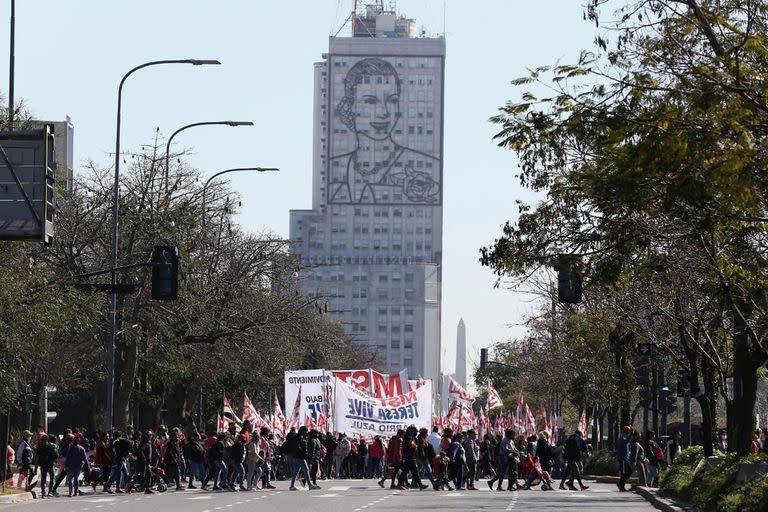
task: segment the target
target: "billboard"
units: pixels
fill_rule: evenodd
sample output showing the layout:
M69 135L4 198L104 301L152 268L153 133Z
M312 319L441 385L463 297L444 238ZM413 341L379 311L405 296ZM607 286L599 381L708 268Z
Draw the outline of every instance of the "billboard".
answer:
M364 56L331 54L328 60L329 142L327 160L329 182L327 192L327 204L426 205L442 205L442 177L443 59L442 55L396 56Z
M42 129L23 130L11 132L0 132L0 240L40 240L49 245L53 241L55 208L54 201L55 175L54 137L52 127L46 124Z

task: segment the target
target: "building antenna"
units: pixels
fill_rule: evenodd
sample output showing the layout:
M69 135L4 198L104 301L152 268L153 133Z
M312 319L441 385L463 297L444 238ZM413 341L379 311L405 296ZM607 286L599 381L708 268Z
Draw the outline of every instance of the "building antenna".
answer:
M446 0L443 0L443 37L446 37L446 13L447 5Z

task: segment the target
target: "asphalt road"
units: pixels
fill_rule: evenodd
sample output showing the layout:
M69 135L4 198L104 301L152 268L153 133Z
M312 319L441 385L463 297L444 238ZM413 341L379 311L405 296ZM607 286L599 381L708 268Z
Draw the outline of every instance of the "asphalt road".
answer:
M503 492L490 491L484 481L480 482L482 491L438 492L430 490L397 491L379 488L374 481L348 480L322 481L322 489L315 491L288 491L287 482L276 482L277 489L273 491L231 492L173 491L149 496L141 494L131 495L107 495L100 492L74 498L60 497L0 507L1 511L38 512L108 512L157 511L178 512L282 511L289 512L390 512L421 511L545 511L560 510L649 512L655 510L642 498L631 492L621 493L612 485L591 483L587 491L542 491L538 489L529 491Z

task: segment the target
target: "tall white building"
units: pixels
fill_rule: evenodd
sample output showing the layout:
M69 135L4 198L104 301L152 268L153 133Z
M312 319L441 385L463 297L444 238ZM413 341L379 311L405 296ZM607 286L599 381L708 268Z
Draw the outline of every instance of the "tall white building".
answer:
M466 327L463 319L460 319L457 328L456 358L455 379L460 385L466 389L468 385L467 378L467 356L466 333Z
M416 37L415 21L369 5L365 13L353 17L352 37L330 37L328 53L315 66L312 209L291 211L290 234L295 253L303 259L302 290L318 298L318 305L333 317L343 320L347 332L356 343L375 349L393 372L406 368L412 378L425 377L439 383L441 346L440 330L441 304L443 167L443 105L445 42L444 37Z

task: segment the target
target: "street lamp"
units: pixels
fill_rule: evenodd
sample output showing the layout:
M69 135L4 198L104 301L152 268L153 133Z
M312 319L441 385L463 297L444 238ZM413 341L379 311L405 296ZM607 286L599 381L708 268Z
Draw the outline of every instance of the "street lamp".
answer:
M117 282L117 275L115 269L118 264L119 203L119 180L120 148L122 90L125 82L130 75L141 69L152 66L170 64L189 64L194 66L213 65L220 65L221 61L205 59L174 59L147 62L133 68L124 75L119 83L117 104L114 183L113 198L113 217L111 255L111 287L108 319L109 325L108 329L109 333L107 376L106 415L107 430L111 431L113 427L113 410L115 367L115 350L117 295L115 289Z
M258 172L262 172L279 171L279 168L251 167L245 168L233 168L221 171L213 175L206 180L203 186L202 210L203 220L202 224L205 225L205 216L206 196L207 188L210 182L215 178L226 173L237 172L253 171Z
M168 189L169 171L169 156L171 143L174 137L181 132L187 129L199 126L216 125L222 125L234 127L241 126L252 126L255 124L250 121L235 121L230 120L226 121L213 121L199 122L186 125L176 130L169 138L167 142L166 149L165 174L166 193Z

